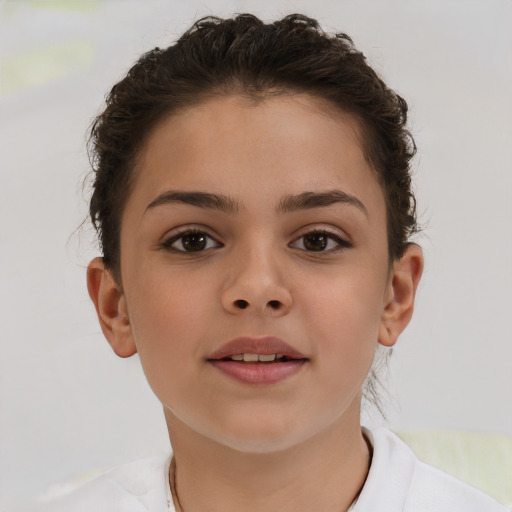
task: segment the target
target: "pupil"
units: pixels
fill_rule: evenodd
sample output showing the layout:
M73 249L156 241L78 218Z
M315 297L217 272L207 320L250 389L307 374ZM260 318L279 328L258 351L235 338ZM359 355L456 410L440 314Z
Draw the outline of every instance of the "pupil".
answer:
M325 249L327 245L327 238L324 234L312 233L314 234L309 234L305 236L304 243L305 247L309 250L314 251L321 251Z
M199 251L203 250L206 246L206 238L204 234L198 233L193 233L187 235L183 237L182 243L185 250L190 251Z

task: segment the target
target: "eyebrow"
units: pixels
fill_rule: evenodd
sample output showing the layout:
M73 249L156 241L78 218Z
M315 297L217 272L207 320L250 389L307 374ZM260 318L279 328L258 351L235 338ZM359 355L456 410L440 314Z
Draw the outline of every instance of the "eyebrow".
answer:
M323 192L305 192L295 195L286 195L281 199L276 208L277 213L285 213L305 209L311 209L321 207L326 207L337 203L348 204L356 207L360 210L368 217L368 211L364 204L356 197L340 190L331 190ZM163 205L177 203L181 203L203 208L218 210L229 214L238 212L241 209L239 203L230 197L221 194L217 194L198 191L166 191L153 200L147 207L145 211Z
M189 191L185 192L181 191L167 191L156 198L147 206L146 211L155 207L168 204L177 203L182 203L198 207L219 210L228 213L236 213L239 209L239 204L234 200L226 196L212 193Z
M282 198L277 208L278 212L283 213L295 211L303 209L309 209L329 206L337 203L348 204L354 206L360 210L368 217L368 211L364 204L356 197L340 190L331 190L324 192L306 192L296 195L288 195Z

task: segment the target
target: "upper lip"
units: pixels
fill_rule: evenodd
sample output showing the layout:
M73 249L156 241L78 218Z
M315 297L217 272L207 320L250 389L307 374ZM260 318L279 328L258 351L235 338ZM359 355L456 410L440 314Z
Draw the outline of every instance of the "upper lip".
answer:
M253 354L260 354L264 355L277 354L285 356L292 359L306 359L306 356L279 338L267 336L269 337L251 338L253 337L239 337L228 342L211 354L208 358L210 360L218 360L227 358L233 355L248 353Z

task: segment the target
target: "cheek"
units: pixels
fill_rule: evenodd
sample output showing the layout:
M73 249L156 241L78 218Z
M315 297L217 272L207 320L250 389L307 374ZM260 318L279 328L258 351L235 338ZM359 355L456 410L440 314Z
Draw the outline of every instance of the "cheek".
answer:
M127 299L130 319L133 334L142 365L150 383L156 379L168 380L170 373L179 379L180 371L187 368L199 358L204 356L205 326L211 323L207 317L212 309L212 301L202 279L185 278L181 276L155 272L144 274L144 286L132 287L130 295Z
M325 280L324 286L318 286L308 302L308 310L303 313L309 320L309 336L317 341L317 347L319 364L323 364L332 369L325 374L330 375L343 369L347 382L356 375L363 379L372 362L375 349L377 344L378 332L382 314L384 288L375 284L382 281L382 276L377 276L369 270L364 273L352 272L334 279Z
M135 332L136 339L145 340L159 334L164 336L179 333L197 327L199 318L205 313L205 304L212 306L211 295L209 291L211 284L202 274L189 272L185 269L170 270L160 265L153 265L151 269L141 269L139 275L135 275L134 282L144 284L130 287L130 295L127 299L130 307L130 319ZM153 332L153 336L147 334Z
M314 289L306 293L307 297L299 302L308 308L310 316L318 319L317 325L338 336L361 339L377 331L383 310L383 301L385 289L384 284L383 273L372 272L371 268L367 266L360 273L351 268L333 275L322 276L322 280L318 280Z

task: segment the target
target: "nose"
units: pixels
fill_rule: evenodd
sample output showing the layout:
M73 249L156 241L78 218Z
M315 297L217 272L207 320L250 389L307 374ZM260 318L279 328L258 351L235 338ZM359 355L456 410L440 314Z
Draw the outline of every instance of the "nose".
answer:
M283 274L278 264L269 257L260 253L245 256L239 255L235 264L230 267L226 285L222 292L221 302L224 309L231 314L248 314L252 313L264 316L280 316L288 313L292 304L292 296L288 286L284 283Z

